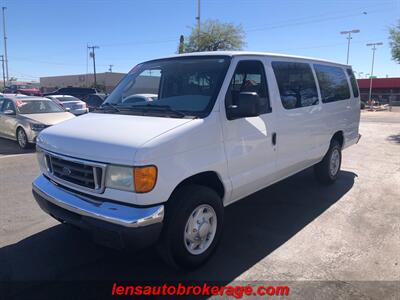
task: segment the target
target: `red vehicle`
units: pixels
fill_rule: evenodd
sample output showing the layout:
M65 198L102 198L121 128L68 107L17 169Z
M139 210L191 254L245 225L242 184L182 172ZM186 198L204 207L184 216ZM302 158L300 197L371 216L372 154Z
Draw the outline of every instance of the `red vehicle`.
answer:
M32 96L41 96L43 95L39 89L29 85L19 85L13 84L15 85L11 85L5 88L4 93L17 94L22 94Z

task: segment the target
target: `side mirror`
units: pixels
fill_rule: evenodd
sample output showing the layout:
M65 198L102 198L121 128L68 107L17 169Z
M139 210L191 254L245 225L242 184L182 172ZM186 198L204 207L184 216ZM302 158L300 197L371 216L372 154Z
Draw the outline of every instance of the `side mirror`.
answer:
M70 112L70 108L66 108L64 109L68 112Z
M13 110L6 110L2 113L4 113L4 115L16 115L16 112Z
M251 117L258 116L260 112L260 102L261 102L260 98L256 92L241 92L237 100L236 104L228 106L227 113L228 120L232 120L240 118Z

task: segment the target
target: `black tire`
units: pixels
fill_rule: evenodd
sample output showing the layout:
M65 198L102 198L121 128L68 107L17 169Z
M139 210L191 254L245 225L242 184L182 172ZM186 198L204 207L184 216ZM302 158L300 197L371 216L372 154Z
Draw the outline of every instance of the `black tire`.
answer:
M341 162L342 160L341 147L340 143L336 140L332 140L328 151L321 162L320 162L314 166L314 173L317 179L320 183L327 184L331 184L335 182L340 172ZM333 156L335 156L338 155L338 164L337 168L332 168L336 170L336 171L331 170L331 161L334 160Z
M210 257L214 251L221 237L224 211L222 201L217 193L213 190L207 187L198 185L187 185L176 191L167 202L163 231L157 247L161 256L167 264L175 268L187 270L193 269L205 263ZM195 210L202 205L211 206L215 213L216 217L216 229L214 237L206 250L202 253L195 255L189 252L185 243L185 230L189 218Z
M28 141L28 139L26 133L22 127L18 128L16 134L17 142L20 148L23 149L27 149L31 147L31 145Z

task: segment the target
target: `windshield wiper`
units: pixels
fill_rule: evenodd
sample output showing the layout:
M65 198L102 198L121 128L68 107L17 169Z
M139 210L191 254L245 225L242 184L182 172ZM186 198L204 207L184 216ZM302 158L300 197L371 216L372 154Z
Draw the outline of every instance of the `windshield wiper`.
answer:
M165 113L169 115L174 115L174 116L182 118L186 116L186 114L180 111L175 110L170 107L171 106L165 105L161 105L143 104L145 105L140 105L122 106L118 106L119 109L128 109L139 110L143 112L152 111L160 112Z

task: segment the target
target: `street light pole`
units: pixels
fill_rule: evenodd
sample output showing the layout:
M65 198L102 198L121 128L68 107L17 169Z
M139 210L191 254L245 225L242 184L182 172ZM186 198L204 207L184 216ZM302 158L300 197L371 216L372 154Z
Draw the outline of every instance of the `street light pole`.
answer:
M369 43L365 45L369 47L372 46L373 55L372 56L372 62L371 69L370 80L369 95L369 99L367 100L371 100L372 94L372 84L374 68L374 62L375 52L377 48L375 47L384 44L382 42L378 42L376 43Z
M350 63L349 62L349 58L350 44L351 38L352 40L351 34L354 33L358 33L361 31L357 29L355 29L348 31L343 31L339 33L342 34L347 35L348 42L347 49L347 57L346 64Z
M2 68L3 82L3 86L5 90L6 87L6 80L5 76L4 61L4 55L0 55L1 59L0 59L2 63Z
M91 56L93 60L94 80L94 85L95 89L97 87L96 72L95 54L95 49L97 49L100 47L98 46L89 46L87 47L93 51L90 52L90 56Z
M201 8L200 4L200 0L198 0L198 14L196 18L197 22L197 28L198 42L199 46L200 44L200 31L201 33L200 28L201 24L200 17L200 8Z
M4 57L5 63L6 77L7 83L9 79L8 64L7 46L6 26L5 15L5 11L6 7L2 7L3 26L3 30L4 48Z

